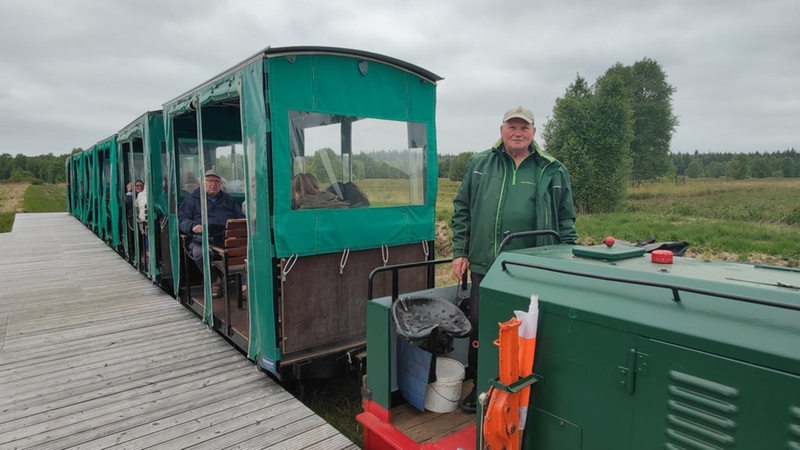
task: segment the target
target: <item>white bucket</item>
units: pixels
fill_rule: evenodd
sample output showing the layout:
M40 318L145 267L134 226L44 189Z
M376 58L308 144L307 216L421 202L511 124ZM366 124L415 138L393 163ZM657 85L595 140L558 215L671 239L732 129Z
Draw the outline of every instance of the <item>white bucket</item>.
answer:
M461 398L462 384L464 378L465 372L463 365L459 362L453 359L441 357L436 357L436 371L437 381L428 384L426 391L424 402L424 408L432 412L443 413L452 412L458 407Z

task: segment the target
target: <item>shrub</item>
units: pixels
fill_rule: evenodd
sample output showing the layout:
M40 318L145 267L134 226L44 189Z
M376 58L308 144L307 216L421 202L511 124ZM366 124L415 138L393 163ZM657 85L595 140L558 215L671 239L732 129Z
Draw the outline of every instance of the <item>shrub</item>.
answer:
M791 225L800 225L800 206L794 208L786 217L784 221L788 224Z

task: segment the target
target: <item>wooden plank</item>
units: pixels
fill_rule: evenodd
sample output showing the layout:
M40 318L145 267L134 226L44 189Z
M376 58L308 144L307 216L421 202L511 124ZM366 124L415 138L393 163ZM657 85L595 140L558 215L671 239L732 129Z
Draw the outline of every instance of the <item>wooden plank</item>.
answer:
M227 448L249 443L241 448L259 448L275 442L309 447L355 449L353 444L268 377L193 314L153 284L75 219L63 213L17 214L12 232L0 236L0 328L0 448L78 448L85 449L128 448Z
M326 427L315 427L309 430L298 424L293 427L296 433L292 434L282 441L274 441L263 448L272 449L298 449L321 448L330 450L342 448L343 436L333 432ZM279 434L276 438L288 433L284 432Z
M277 425L269 435L269 440L274 440L275 430L283 430L298 423L307 428L315 424L310 419L315 416L310 411L295 407L291 404L285 402L268 405L261 409L240 415L232 415L226 414L218 418L220 422L225 422L225 427L236 431L235 433L219 434L209 433L208 428L204 423L194 424L188 424L182 431L192 431L192 433L185 433L172 441L160 443L166 447L173 447L197 449L211 449L228 448L248 438L264 442L263 427ZM269 424L263 424L258 421L264 415L276 416Z
M33 364L26 360L21 364L5 365L0 383L8 383L8 385L42 382L59 381L61 388L69 388L68 382L76 382L82 378L80 375L94 373L89 371L103 371L106 377L119 373L123 375L158 366L160 364L169 365L171 360L177 364L200 355L204 357L225 351L212 341L205 342L196 340L186 344L196 346L191 354L176 356L172 351L156 348L149 350L152 355L139 353L139 349L134 344L127 346L128 352L137 352L140 356L136 358L126 360L124 355L115 360L102 361L103 357L93 353L75 352L72 358L67 353L60 353L58 358L50 360L41 358ZM105 368L110 361L120 363L109 369ZM150 348L156 344L148 343L142 347ZM124 351L126 347L116 347ZM182 339L175 342L187 342ZM5 403L0 398L0 404ZM146 355L150 359L143 359ZM79 364L73 361L82 361ZM29 378L22 379L23 375Z
M105 449L120 448L143 448L150 447L177 437L185 433L185 427L191 424L197 424L198 418L204 418L206 427L229 415L238 415L253 408L251 402L258 402L265 400L286 405L286 407L297 408L296 403L289 401L292 397L285 391L275 394L264 391L253 394L248 386L242 386L225 393L218 393L214 396L207 397L208 403L188 411L183 411L170 415L155 414L145 417L142 423L90 441L94 445L98 445ZM79 443L75 448L83 448Z
M231 355L221 352L217 355L209 355L201 362L186 362L178 361L175 365L167 364L116 376L111 375L105 376L100 381L104 386L99 387L97 377L84 377L74 381L70 380L62 386L58 379L46 380L35 387L25 387L10 397L9 403L19 407L24 407L25 414L44 412L76 403L84 405L89 401L96 398L103 398L107 400L116 392L124 392L130 394L131 390L144 385L152 389L165 380L173 384L175 376L182 376L185 383L191 381L194 373L198 371L211 371L237 362ZM9 419L15 416L9 413L3 416ZM54 392L52 385L58 385L59 389Z
M475 414L465 414L458 407L455 411L448 413L436 413L428 411L419 411L408 403L404 403L391 409L392 424L399 430L416 442L421 443L434 442L475 424ZM472 390L472 380L467 380L462 386L461 400Z
M188 407L192 409L204 403L205 392L224 392L238 385L252 380L243 380L229 379L226 375L222 381L218 375L214 380L199 379L181 386L171 385L168 389L153 391L148 385L113 399L105 399L99 404L89 404L87 409L79 405L64 416L47 414L47 421L41 421L29 426L14 429L15 439L7 441L11 445L20 448L29 448L36 445L48 444L90 429L103 428L103 434L113 431L120 421L127 421L139 414L155 410L170 411L170 406L182 409ZM0 435L0 441L6 436Z

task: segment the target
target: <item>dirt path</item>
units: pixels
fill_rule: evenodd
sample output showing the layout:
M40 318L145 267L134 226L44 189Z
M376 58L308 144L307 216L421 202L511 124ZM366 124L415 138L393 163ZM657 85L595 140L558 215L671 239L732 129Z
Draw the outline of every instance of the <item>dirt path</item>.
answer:
M0 183L0 214L7 213L22 212L22 203L25 191L28 187L30 183Z

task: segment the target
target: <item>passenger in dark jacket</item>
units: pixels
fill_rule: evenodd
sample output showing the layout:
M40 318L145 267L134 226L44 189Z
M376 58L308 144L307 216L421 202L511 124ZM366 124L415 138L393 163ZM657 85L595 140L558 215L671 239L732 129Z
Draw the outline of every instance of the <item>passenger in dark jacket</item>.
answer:
M454 200L454 212L451 223L453 250L453 274L460 279L469 271L472 283L470 298L471 343L468 354L467 378L475 378L477 366L479 299L479 285L494 260L505 233L538 230L554 230L559 234L560 240L547 236L521 238L511 242L508 248L528 247L559 242L575 244L577 237L575 226L575 215L570 179L566 168L556 159L542 150L533 140L536 131L532 111L518 106L506 112L500 127L501 140L492 148L474 155L468 163L464 177ZM476 392L475 387L462 403L462 411L473 413L476 407Z
M224 245L224 230L227 220L245 217L239 203L234 200L231 196L221 190L222 184L222 177L213 170L208 170L205 175L205 181L209 238L209 244ZM179 213L179 228L182 233L192 236L189 248L193 259L201 271L203 270L202 235L201 189L197 187L192 194L184 199L180 206ZM220 274L212 267L211 282L216 282Z

